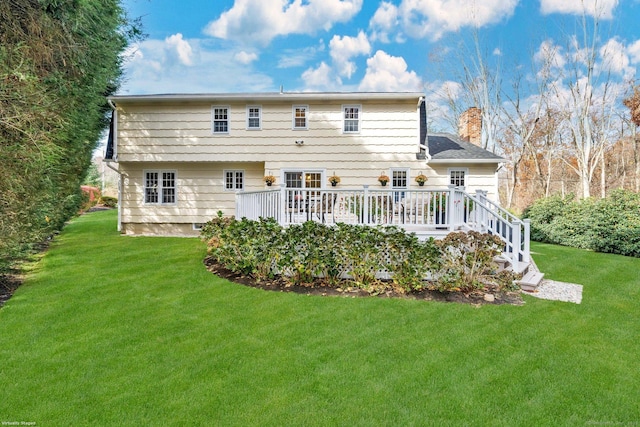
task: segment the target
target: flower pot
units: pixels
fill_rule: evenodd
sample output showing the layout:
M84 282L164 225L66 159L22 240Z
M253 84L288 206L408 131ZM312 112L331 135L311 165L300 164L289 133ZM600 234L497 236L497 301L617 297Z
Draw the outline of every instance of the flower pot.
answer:
M266 185L268 186L272 186L272 183L271 182L267 182Z
M385 181L381 181L383 182L380 182L383 187L387 185L387 182Z
M418 185L421 187L423 187L425 183L423 182L418 182Z
M337 182L331 182L331 186L335 187L336 185L337 187Z

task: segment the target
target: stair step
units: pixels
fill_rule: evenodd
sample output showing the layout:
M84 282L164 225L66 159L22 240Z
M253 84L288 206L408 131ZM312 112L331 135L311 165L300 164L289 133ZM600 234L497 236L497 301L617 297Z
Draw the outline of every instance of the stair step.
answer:
M522 290L530 292L535 291L535 290L544 278L544 273L530 269L523 277L522 279L516 281L516 284L518 284Z
M494 262L499 265L498 266L498 271L501 271L506 269L511 266L511 264L509 260L499 255L495 257L494 258Z

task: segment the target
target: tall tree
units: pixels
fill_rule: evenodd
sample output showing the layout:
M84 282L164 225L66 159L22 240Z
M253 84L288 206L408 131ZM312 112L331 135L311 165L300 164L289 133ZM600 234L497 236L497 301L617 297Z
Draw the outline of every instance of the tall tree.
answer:
M131 39L139 35L138 26L128 20L118 0L6 0L0 3L0 178L0 271L29 246L62 226L67 219L76 212L80 203L79 185L90 164L91 155L107 122L106 113L108 109L105 96L114 93L120 82L122 53Z
M568 113L566 122L571 132L571 144L576 161L575 168L581 182L581 197L586 198L591 196L591 185L597 170L603 165L602 160L611 129L618 94L612 80L612 54L607 47L599 44L601 40L600 27L603 8L596 0L593 10L588 11L584 3L582 16L579 27L581 32L579 36L571 36L563 58L566 66L556 66L562 73L554 86L557 104L557 108Z

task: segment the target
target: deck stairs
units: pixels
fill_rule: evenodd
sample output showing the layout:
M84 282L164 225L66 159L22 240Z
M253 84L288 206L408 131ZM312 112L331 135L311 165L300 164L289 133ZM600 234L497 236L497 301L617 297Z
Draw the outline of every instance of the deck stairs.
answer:
M522 272L522 278L515 281L515 282L523 291L530 292L535 292L537 288L542 282L544 278L544 273L540 272L533 259L530 259L529 263ZM494 258L494 260L498 265L498 271L507 270L511 270L512 268L510 260L502 255L500 255Z

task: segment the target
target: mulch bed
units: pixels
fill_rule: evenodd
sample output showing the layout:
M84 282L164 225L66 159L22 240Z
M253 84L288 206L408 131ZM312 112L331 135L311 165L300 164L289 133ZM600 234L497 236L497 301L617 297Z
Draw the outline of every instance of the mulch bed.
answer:
M501 304L520 305L525 304L519 292L508 292L493 290L494 291L465 293L461 292L442 292L435 290L424 290L417 292L403 293L388 291L378 294L372 294L362 289L349 287L349 283L345 279L343 287L328 287L319 280L313 283L301 285L291 284L281 278L277 278L269 280L257 281L251 277L230 271L217 263L214 259L208 257L203 261L209 271L217 276L235 283L268 291L289 292L300 294L323 296L366 297L398 298L479 305L494 304ZM486 294L493 295L492 302L491 297L485 298Z

